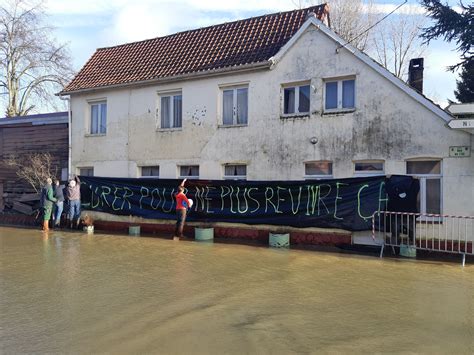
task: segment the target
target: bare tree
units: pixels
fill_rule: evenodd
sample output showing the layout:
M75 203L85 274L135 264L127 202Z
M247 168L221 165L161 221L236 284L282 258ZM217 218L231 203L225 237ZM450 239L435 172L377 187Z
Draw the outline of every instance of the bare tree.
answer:
M395 14L376 27L372 34L372 49L370 53L374 56L377 61L400 79L406 78L408 71L407 69L409 60L413 58L422 56L426 48L419 37L426 18L410 10L402 14Z
M16 175L29 183L37 193L39 193L47 178L52 178L57 176L57 167L54 166L52 156L48 153L36 153L30 154L21 157L13 155L4 160L6 165L16 169Z
M4 0L0 5L0 90L4 92L3 98L6 102L6 116L9 117L25 115L35 108L36 103L41 102L42 106L52 105L54 101L54 95L55 90L61 89L67 81L71 79L72 70L71 60L66 45L58 45L52 35L53 28L43 23L46 16L43 7L44 0Z
M374 57L379 63L398 77L402 79L406 78L408 62L412 58L421 56L426 49L419 37L426 18L415 12L414 8L410 7L402 13L384 14L374 4L372 0L329 0L325 1L303 0L294 1L295 5L301 7L327 2L329 6L329 15L332 29L350 44Z
M318 4L328 3L329 9L330 27L344 39L360 50L367 51L370 43L369 38L370 31L366 31L374 23L373 8L373 0L298 0L293 0L293 3L300 8Z

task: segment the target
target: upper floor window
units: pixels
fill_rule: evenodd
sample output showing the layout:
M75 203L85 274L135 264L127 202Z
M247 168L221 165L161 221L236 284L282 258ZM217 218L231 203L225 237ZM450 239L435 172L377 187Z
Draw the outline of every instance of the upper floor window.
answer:
M159 177L159 166L142 166L141 169L141 176L144 177Z
M182 127L182 96L181 92L177 93L172 93L160 95L160 109L161 113L160 115L161 129L178 128Z
M310 85L300 85L302 86L283 87L283 115L300 114L308 114L310 110Z
M360 161L354 163L354 175L357 176L365 176L380 175L384 175L384 162L382 161Z
M305 179L328 179L332 178L333 170L333 163L330 161L315 161L311 162L305 162Z
M342 80L329 80L325 81L325 103L324 110L327 112L336 111L351 110L355 108L355 79L346 79Z
M100 102L96 102L90 103L90 134L96 135L99 134L106 134L107 112L107 101L102 101Z
M199 177L199 165L184 165L179 167L180 175L179 177L182 178L191 178L198 179Z
M223 125L227 126L236 125L246 125L248 122L248 88L246 85L245 87L225 88L222 89L222 111Z
M224 165L224 179L229 180L246 180L247 172L247 166L243 164L228 164Z
M418 206L420 213L437 214L441 214L442 208L441 209L442 201L442 184L441 161L437 160L418 160L416 161L407 161L407 174L418 178L420 182L420 189L418 197Z
M92 167L82 167L80 168L79 169L79 175L82 176L94 176L94 168Z

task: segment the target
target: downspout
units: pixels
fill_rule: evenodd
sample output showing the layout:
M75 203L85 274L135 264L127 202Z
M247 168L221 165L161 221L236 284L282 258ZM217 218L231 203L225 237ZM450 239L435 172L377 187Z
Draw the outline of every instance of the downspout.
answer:
M72 167L72 117L71 112L70 97L64 97L60 95L59 98L62 100L66 100L68 103L68 178L71 178L73 175L71 171Z

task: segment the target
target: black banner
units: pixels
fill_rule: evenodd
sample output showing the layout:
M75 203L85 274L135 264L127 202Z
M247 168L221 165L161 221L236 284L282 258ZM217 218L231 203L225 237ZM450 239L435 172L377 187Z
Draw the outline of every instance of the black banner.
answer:
M412 188L414 179L407 176L393 176L389 178L382 176L357 178L303 181L241 181L219 180L187 180L185 187L187 197L193 199L194 204L188 213L188 221L283 225L298 227L324 227L337 228L355 231L371 229L371 216L375 211L386 210L389 199L387 192L396 191L397 196L405 192L408 206L404 206L407 210L416 209L416 194L418 190ZM81 193L82 205L84 209L99 211L120 215L131 215L151 219L175 219L175 197L177 187L181 180L140 178L142 179L94 177L81 176ZM399 204L403 206L404 198Z

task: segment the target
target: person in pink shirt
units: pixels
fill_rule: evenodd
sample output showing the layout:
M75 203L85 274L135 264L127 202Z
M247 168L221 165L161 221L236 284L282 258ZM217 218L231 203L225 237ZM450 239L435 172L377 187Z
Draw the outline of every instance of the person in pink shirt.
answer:
M175 196L176 202L176 211L177 221L175 229L174 239L176 240L183 237L183 230L186 218L187 212L187 208L191 207L190 205L190 201L184 193L184 184L186 180L185 178L178 187L178 192Z

